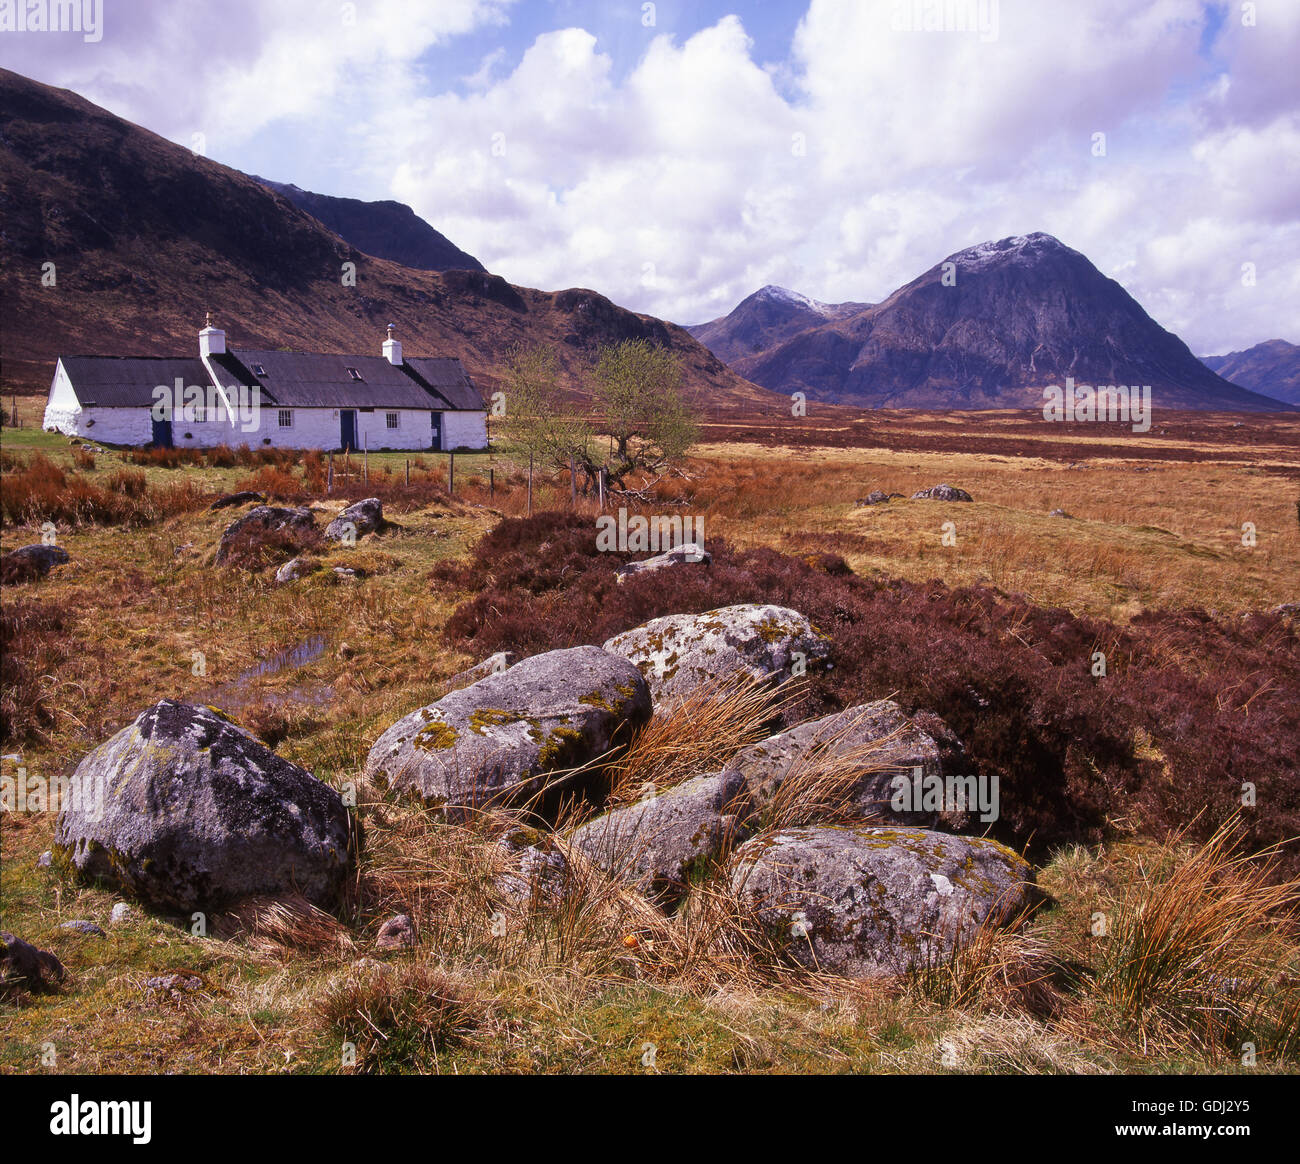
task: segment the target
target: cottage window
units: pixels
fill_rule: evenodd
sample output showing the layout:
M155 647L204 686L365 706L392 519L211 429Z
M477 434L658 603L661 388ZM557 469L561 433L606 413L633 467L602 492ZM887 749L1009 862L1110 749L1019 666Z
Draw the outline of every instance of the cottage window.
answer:
M278 425L282 428L292 427L292 410L286 409L280 409L278 412Z
M389 429L397 429L399 426L400 414L396 412L388 412L386 415L386 427Z

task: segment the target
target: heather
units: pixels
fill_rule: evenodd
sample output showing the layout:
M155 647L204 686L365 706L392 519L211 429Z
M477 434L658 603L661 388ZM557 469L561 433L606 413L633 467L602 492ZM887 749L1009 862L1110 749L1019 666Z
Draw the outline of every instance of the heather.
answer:
M474 655L510 649L526 654L604 640L651 618L749 602L770 602L800 610L833 640L834 669L812 684L797 712L804 716L893 695L907 710L936 713L962 739L974 766L1000 780L1001 816L992 834L1040 855L1068 841L1094 843L1118 834L1157 835L1192 822L1194 837L1207 836L1244 805L1248 843L1262 848L1300 832L1300 647L1294 624L1272 613L1217 619L1202 611L1146 612L1125 626L1035 605L1026 598L994 589L855 577L831 554L805 561L764 548L742 550L711 541L712 567L672 569L618 583L613 569L626 555L597 553L592 520L567 513L505 520L478 543L467 563L437 569L434 586L454 585L475 592L449 619L446 631Z

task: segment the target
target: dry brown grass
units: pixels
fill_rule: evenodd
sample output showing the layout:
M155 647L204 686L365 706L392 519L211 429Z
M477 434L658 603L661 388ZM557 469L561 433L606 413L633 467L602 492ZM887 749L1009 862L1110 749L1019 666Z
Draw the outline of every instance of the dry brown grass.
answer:
M1300 987L1285 943L1279 944L1279 927L1293 927L1300 898L1300 881L1275 879L1274 854L1239 855L1241 823L1235 818L1225 823L1203 846L1184 849L1182 833L1175 836L1165 851L1163 867L1141 869L1141 880L1113 900L1106 934L1098 937L1100 952L1090 989L1109 1020L1136 1037L1143 1048L1193 1045L1209 1054L1254 1039L1276 1054L1290 1054L1300 1040Z
M611 804L628 804L668 789L702 773L719 771L732 756L748 745L768 736L773 722L801 697L804 685L796 682L778 686L757 682L742 672L698 685L680 699L658 709L652 719L635 736L625 754L612 765L613 788Z

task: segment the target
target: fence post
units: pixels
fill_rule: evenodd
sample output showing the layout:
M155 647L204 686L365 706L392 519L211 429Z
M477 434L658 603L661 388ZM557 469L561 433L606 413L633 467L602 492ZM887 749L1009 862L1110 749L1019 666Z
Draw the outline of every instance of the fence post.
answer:
M334 473L333 466L333 453L331 449L328 454L326 491L328 497L332 492L332 486Z
M572 506L576 511L577 503L576 480L576 460L572 455L570 459L571 479L571 502Z
M529 458L528 483L527 500L527 515L531 517L533 512L533 453L530 449Z
M494 468L489 468L489 484L490 500L494 500L495 493L494 474Z
M363 482L368 483L368 433L364 436L363 461Z
M454 452L449 452L448 490L449 494L454 493Z
M405 462L405 483L408 488L410 484L410 461L408 458Z

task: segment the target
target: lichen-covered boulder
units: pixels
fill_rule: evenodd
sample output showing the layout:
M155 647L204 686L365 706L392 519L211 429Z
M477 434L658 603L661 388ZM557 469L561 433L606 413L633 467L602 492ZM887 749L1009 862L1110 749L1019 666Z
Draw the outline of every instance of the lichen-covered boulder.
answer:
M686 564L711 565L712 557L699 543L687 543L673 549L644 560L628 562L619 567L616 573L617 582L622 583L626 578Z
M461 817L466 809L528 800L545 788L552 774L592 763L629 739L633 730L648 721L652 711L650 692L640 672L626 660L592 646L541 653L484 678L398 720L371 746L365 772L378 787L400 794L413 794L427 806L443 810L452 819Z
M828 793L840 805L851 808L864 823L872 818L915 824L943 823L951 829L966 827L978 800L960 742L935 715L924 715L924 728L891 700L880 700L803 723L739 751L726 766L743 780L755 816L761 820L789 778L797 783L785 795L792 798L826 774L837 783ZM927 793L937 785L947 795L940 801L916 794L917 789Z
M216 565L223 565L241 540L254 531L264 534L286 530L304 532L315 528L313 515L309 509L301 507L282 507L258 505L237 519L222 533L216 556Z
M383 527L384 523L381 500L377 498L367 498L354 503L346 508L326 526L325 533L326 538L337 541L352 542Z
M740 604L693 615L673 615L657 618L608 640L603 648L635 663L649 682L656 702L670 701L683 696L702 683L744 673L757 680L790 678L823 670L830 653L830 641L797 611L769 604Z
M783 943L786 953L802 965L862 979L900 975L915 967L939 965L959 942L968 942L981 925L1004 925L1038 900L1029 863L994 841L901 826L842 828L826 827L788 829L747 841L735 853L730 866L731 887L756 921Z
M699 776L658 794L648 788L646 797L634 804L618 808L577 828L570 836L570 842L600 868L649 896L673 902L685 893L694 875L705 872L745 835L740 822L745 813L743 780L735 773Z
M85 878L102 878L158 908L209 911L250 896L296 892L327 909L338 901L352 868L350 818L338 792L280 756L216 710L164 699L140 714L134 722L88 754L77 767L56 827L55 858Z
M917 491L912 495L912 499L927 499L954 502L971 502L973 499L969 492L942 482L941 484Z

